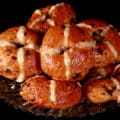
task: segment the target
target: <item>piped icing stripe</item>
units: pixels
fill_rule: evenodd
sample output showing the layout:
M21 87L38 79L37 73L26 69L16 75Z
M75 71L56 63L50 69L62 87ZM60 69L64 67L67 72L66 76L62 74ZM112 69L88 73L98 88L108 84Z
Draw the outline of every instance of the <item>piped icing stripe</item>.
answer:
M0 47L3 47L7 46L12 47L17 47L15 45L9 42L4 40L0 40Z
M36 23L45 21L46 19L46 15L42 15L38 17L34 20L32 22L29 27L32 28Z
M20 26L18 29L18 31L16 35L17 39L18 39L18 43L22 45L26 44L25 43L25 35L24 37L25 31L25 27L24 26Z
M47 17L44 13L42 16L42 13L40 9L36 9L34 12L34 14L41 15L38 17L31 23L30 28L31 28L38 22L42 22L46 21L50 26L55 26L55 21L53 19L49 18L47 20L46 16ZM60 3L52 6L51 7L48 12L48 16L49 14L50 16L55 9L57 7L64 4L65 3Z
M96 47L96 43L93 41L83 41L85 42L80 42L77 44L76 45L77 48L95 48Z
M55 102L56 100L56 81L54 80L50 80L50 100L51 102Z
M19 82L25 81L24 80L25 75L24 70L24 48L19 48L17 52L17 59L19 66L20 70L19 75L16 81Z
M115 66L113 73L115 73L116 72L119 67L120 69L120 64L117 64L119 65Z
M34 14L42 15L41 10L40 9L36 9L34 12Z
M111 79L116 86L116 90L120 90L120 84L118 80L117 79L112 77Z
M50 16L52 13L56 8L57 7L63 4L63 3L61 3L51 6L51 8L49 9L48 14ZM52 19L51 18L46 19L47 24L48 23L50 26L55 26L55 21ZM45 19L44 20L45 20Z
M65 69L65 73L66 79L69 79L70 73L70 62L71 60L67 51L66 52L65 51L63 55L64 57L64 61ZM64 48L67 48L69 45L69 40L70 30L70 26L71 25L67 24L66 23L64 31L63 44Z
M77 82L77 85L81 88L82 87L80 83L81 82Z
M26 45L25 44L25 48L30 48L31 49L38 50L38 47L32 42L30 43Z
M49 18L46 20L49 25L51 26L55 26L55 21L52 19Z
M102 68L97 68L97 71L100 75L105 76L107 75L107 72L104 68L100 67Z
M63 43L64 41L63 45L64 43L64 47L66 47L67 49L69 40L70 30L70 26L71 25L67 24L65 25L64 34Z
M113 27L110 23L108 26L104 28L102 33L100 34L103 36L105 36L106 33L109 32L110 28L114 28Z
M75 25L79 27L83 27L87 28L92 29L92 26L84 23L79 23Z
M109 41L108 41L103 42L107 45L113 54L116 59L118 57L118 53L115 48Z
M48 12L49 15L53 14L52 13L56 8L56 7L60 6L64 4L64 2L60 3L59 3L55 5L52 5Z
M59 54L60 53L60 49L55 48L43 47L42 48L42 53L40 48L40 53L44 55L45 54L54 55L55 54Z
M107 45L115 57L116 59L118 57L118 53L115 48L109 41L107 41L103 42ZM110 30L110 27L114 27L110 24L104 29L103 35L104 34Z
M111 79L115 85L116 87L116 89L113 93L113 97L115 95L117 98L117 103L120 103L120 92L119 94L120 88L120 83L117 79L112 77Z
M46 20L46 15L42 15L36 19L37 23L38 21L42 22Z
M65 69L65 73L66 79L69 79L70 75L70 70L71 72L70 68L70 64L71 60L69 56L68 52L64 52L63 56L64 54L64 61Z

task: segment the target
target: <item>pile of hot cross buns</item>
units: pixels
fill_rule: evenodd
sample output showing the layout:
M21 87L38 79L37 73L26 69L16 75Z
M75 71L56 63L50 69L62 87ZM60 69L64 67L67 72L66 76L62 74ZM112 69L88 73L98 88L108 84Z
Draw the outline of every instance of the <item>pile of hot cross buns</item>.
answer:
M23 99L31 104L36 106L45 108L62 109L66 109L74 106L79 104L80 102L87 101L91 102L95 104L101 104L110 101L116 101L119 105L120 101L120 45L120 34L119 30L112 25L107 22L102 20L94 19L76 20L77 16L74 10L70 4L62 2L57 4L45 6L41 8L36 9L30 17L25 25L18 26L14 26L3 31L0 35L0 75L19 84L21 84L20 95Z

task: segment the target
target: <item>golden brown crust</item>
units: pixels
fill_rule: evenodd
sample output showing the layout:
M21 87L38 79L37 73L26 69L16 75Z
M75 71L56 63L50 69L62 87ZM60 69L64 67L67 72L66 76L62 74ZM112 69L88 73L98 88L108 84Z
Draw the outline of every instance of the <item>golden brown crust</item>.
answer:
M48 78L44 76L38 76L31 78L26 81L23 85L22 87L21 94L24 99L28 101L32 104L36 105L40 107L50 108L59 109L66 109L75 105L79 103L81 99L81 87L75 82L63 82L51 80L48 80ZM51 81L54 82L55 85L51 88L50 87ZM52 99L49 97L51 97L51 94L55 97L55 100L53 102ZM50 89L54 89L52 91ZM55 86L55 89L54 87Z

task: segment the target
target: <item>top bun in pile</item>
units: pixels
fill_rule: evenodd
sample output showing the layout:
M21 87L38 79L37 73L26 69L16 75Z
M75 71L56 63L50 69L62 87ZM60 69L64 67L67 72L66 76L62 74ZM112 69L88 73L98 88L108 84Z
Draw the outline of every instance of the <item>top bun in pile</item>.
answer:
M29 28L36 31L44 33L51 27L53 26L60 25L68 24L75 20L76 19L76 15L74 10L73 9L69 4L63 2L61 3L60 3L53 5L50 6L50 5L47 6L42 8L36 9L30 18L27 23L28 28Z

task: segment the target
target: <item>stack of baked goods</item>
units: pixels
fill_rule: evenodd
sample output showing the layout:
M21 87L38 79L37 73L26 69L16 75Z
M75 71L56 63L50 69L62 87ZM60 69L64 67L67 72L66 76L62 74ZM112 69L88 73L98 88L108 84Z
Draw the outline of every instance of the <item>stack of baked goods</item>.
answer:
M88 19L80 21L76 19L76 14L71 5L67 3L62 2L54 5L49 5L42 8L36 9L28 20L27 25L15 26L4 31L0 35L0 75L16 82L21 85L20 95L23 99L36 106L45 108L62 109L66 109L74 106L79 104L80 102L89 101L96 104L104 103L110 101L116 101L120 104L120 49L119 45L120 41L120 35L119 30L112 25L104 21L100 20L92 19Z

